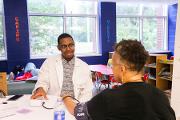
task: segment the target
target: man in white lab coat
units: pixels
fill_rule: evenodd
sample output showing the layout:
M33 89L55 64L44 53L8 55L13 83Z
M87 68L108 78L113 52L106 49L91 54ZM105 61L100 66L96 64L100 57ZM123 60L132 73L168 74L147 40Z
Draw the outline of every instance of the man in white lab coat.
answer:
M68 95L73 96L80 101L85 101L89 100L92 96L92 91L93 85L90 71L88 66L89 65L84 62L78 58L74 56L75 46L74 40L73 40L72 36L66 33L62 33L58 38L58 48L61 52L61 54L46 59L44 63L42 65L39 73L38 80L33 91L32 97L30 98L35 99L41 96L45 98L47 98L46 94L59 96L63 97L64 95Z

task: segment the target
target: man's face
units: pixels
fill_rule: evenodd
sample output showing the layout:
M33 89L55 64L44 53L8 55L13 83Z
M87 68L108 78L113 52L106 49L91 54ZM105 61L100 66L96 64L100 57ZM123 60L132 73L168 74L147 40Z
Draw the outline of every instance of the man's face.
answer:
M114 51L112 58L112 70L114 75L114 79L119 82L121 82L122 73L121 70L121 66L119 58L120 60L120 56L115 52Z
M75 45L73 40L71 39L73 38L68 37L66 38L61 39L59 44L58 45L58 49L61 51L62 55L64 58L65 59L68 61L69 61L74 57Z

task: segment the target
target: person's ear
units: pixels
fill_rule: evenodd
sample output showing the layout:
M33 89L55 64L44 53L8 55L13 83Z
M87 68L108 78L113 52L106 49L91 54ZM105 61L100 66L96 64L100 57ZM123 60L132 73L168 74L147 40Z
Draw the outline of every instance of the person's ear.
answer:
M121 72L125 72L126 68L123 64L121 67Z
M59 43L57 46L58 50L60 50L61 51Z

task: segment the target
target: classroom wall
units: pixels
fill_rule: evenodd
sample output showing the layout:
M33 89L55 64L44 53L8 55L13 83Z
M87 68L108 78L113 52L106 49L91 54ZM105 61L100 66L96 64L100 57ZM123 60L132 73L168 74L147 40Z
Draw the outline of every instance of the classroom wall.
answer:
M5 25L6 40L7 48L7 54L8 60L2 61L0 61L0 71L3 71L10 72L15 65L21 65L25 66L27 62L33 62L39 68L42 64L45 59L30 59L29 40L28 16L27 11L27 4L26 0L4 0L4 5ZM99 31L100 51L102 55L101 56L97 56L81 57L80 58L89 64L106 64L108 59L108 52L113 50L112 47L114 44L116 40L116 4L113 2L100 2L98 6L100 10L98 14L99 16Z
M168 50L172 51L171 52L171 55L174 55L174 49L175 37L176 25L177 11L178 4L172 4L174 5L169 5L168 8Z
M176 114L177 120L180 120L180 94L179 96L180 90L180 73L179 75L180 67L180 9L178 9L177 20L176 29L177 27L175 34L176 34L175 37L175 44L176 42L175 46L174 51L175 49L174 56L174 61L173 65L174 63L173 72L172 86L171 99L171 104L173 108L174 109ZM177 2L180 3L180 0Z
M11 71L12 67L18 64L20 64L25 65L29 60L29 39L28 41L29 36L28 25L27 10L26 1L24 0L13 1L11 0L4 0L4 6L5 24L6 39L7 51L7 59L8 57L7 64L7 69Z
M45 59L30 59L29 42L29 35L27 7L26 0L19 0L15 1L11 0L4 0L4 4L5 26L6 39L7 49L7 54L8 60L0 61L0 72L3 71L10 72L15 65L19 64L25 66L27 62L31 62L35 63L38 68L40 67ZM99 18L99 38L100 46L99 44L100 51L102 55L100 56L95 56L79 57L83 60L89 64L107 64L108 54L109 51L113 51L112 47L116 41L116 3L112 2L99 2L99 14L98 12ZM168 8L168 41L169 47L168 45L168 50L172 51L172 56L174 53L174 42L175 36L176 22L177 4L173 4L175 5L170 5Z

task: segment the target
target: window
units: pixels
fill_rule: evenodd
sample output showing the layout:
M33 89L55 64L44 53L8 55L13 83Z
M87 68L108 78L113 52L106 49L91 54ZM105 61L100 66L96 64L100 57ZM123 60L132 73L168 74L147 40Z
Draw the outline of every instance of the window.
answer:
M66 32L70 34L71 34L75 41L76 51L75 51L77 55L83 55L96 54L98 53L97 34L97 1L95 0L55 0L51 1L47 0L28 0L29 25L30 27L30 43L31 53L30 51L31 58L36 58L45 57L48 55L56 54L58 53L57 44L57 38L61 33Z
M0 3L0 60L3 60L7 58L6 55L5 44L3 32L3 1L1 0Z
M129 18L123 17L125 18L117 18L117 29L118 31L117 36L118 40L122 40L123 38L127 38L132 39L130 38L135 39L139 39L139 26L140 28L139 23L139 19L137 18Z
M116 4L117 22L117 42L123 39L136 39L141 41L144 45L147 50L152 51L158 51L167 50L166 26L167 24L167 7L166 5L154 4L138 4L132 3L134 4L128 4L118 3Z
M164 19L162 18L144 18L142 22L142 41L145 46L147 50L153 51L160 50L166 50L165 45L166 42L165 37L165 31L166 33L164 26Z

